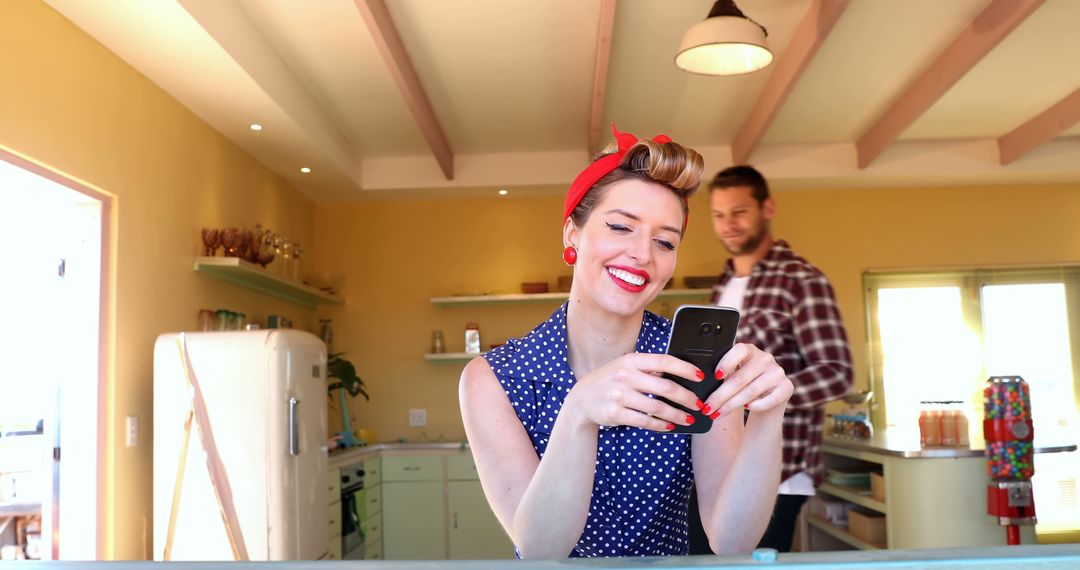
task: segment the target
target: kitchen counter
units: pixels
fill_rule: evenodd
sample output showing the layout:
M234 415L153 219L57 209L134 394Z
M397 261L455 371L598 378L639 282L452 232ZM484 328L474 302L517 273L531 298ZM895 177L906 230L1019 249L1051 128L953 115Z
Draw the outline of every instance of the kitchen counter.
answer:
M747 554L716 556L684 556L596 559L584 561L558 560L521 560L508 565L506 560L402 561L337 561L239 562L183 562L183 567L208 570L241 570L272 567L278 570L312 570L340 568L405 569L439 570L444 569L494 570L512 567L522 570L552 570L579 567L623 569L663 568L667 570L730 567L782 567L790 569L874 568L921 568L959 570L1077 568L1080 564L1080 545L1061 544L955 549L786 553L779 554L776 562L756 562ZM162 563L144 561L101 561L92 563L98 570L154 570ZM18 568L27 570L71 567L71 562L19 561Z
M418 442L414 443L384 443L344 449L338 449L331 452L329 456L329 469L338 469L348 465L361 462L368 458L382 455L425 454L432 453L436 454L461 452L469 449L467 442Z
M895 428L888 428L874 434L871 439L860 439L824 437L823 447L880 454L906 458L941 458L982 457L984 453L984 440L973 438L969 447L921 447L918 431ZM1076 451L1077 447L1075 442L1056 442L1035 440L1035 453L1050 453Z

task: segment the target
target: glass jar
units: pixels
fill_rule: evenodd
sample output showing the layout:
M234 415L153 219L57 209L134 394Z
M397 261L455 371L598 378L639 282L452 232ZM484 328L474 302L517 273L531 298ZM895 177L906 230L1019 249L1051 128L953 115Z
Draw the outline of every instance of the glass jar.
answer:
M214 330L215 326L215 312L208 309L199 310L197 324L197 330L205 332Z
M472 354L480 354L480 331L477 323L469 323L466 325L465 336L465 352Z
M445 348L443 332L440 330L434 330L432 334L431 343L431 353L436 354L440 354L445 352Z
M302 251L300 243L293 243L292 256L288 277L299 282L301 278L301 263Z
M946 401L941 403L942 408L941 413L941 427L940 434L942 446L955 447L958 441L957 430L957 416L959 412L958 408L955 406L956 402L952 401Z
M332 327L332 319L320 319L321 326L320 331L320 337L326 346L328 353L332 351L332 347L334 339L334 333Z
M280 274L283 276L288 277L292 274L293 256L293 244L286 239L284 239L281 248L281 261Z
M246 314L239 312L232 312L231 315L229 330L236 331L244 330L246 323Z
M215 318L214 331L225 331L229 330L231 318L231 312L224 309L218 309L215 313Z

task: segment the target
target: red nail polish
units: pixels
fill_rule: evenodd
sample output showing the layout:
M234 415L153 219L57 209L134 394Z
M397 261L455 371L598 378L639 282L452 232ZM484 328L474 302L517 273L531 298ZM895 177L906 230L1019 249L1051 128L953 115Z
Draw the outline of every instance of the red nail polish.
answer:
M720 415L720 413L718 409L717 411L713 412L709 417L714 420L718 418Z
M749 407L748 403L743 405L744 409L749 409Z
M666 427L667 430L670 431L674 430L675 426L676 425L672 423L668 423Z
M688 425L692 425L695 421L695 418L691 415L687 415L685 419L685 420Z
M707 404L704 404L700 409L703 415L709 415L712 410L711 406Z
M698 370L696 371L696 375L699 380L703 380L705 377L704 371Z
M716 380L721 380L725 377L725 373L722 369L718 369L717 371L716 369L715 376Z
M706 405L699 398L695 403L695 407L700 410L702 410Z

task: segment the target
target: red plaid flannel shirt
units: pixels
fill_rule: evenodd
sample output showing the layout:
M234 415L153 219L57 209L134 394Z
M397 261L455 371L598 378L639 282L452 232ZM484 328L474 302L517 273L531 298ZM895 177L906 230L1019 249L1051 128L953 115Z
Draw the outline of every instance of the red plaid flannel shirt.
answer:
M823 434L823 404L847 394L852 382L852 363L846 335L832 287L822 272L792 251L786 242L778 240L765 257L753 267L742 306L737 342L752 344L772 355L794 384L794 391L784 415L783 437L782 481L801 471L807 471L817 485L824 479L820 448ZM717 303L724 287L735 274L730 259L714 290L712 304Z

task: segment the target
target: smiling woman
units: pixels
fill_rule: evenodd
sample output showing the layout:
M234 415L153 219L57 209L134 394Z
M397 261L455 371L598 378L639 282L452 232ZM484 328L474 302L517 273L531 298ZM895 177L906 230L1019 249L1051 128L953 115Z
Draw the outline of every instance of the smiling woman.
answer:
M665 353L672 328L667 320L645 310L672 276L687 220L687 199L700 182L703 161L698 153L661 136L646 141L613 129L617 142L573 180L564 205L563 260L575 270L568 302L526 337L514 339L469 363L461 376L460 397L464 423L488 501L522 558L687 554L687 498L692 483L700 489L704 525L716 552L748 551L756 545L767 523L779 475L781 418L793 386L770 356L746 344L734 347L714 370L705 371ZM660 377L665 373L699 382L708 374L727 381L704 402L673 381ZM659 396L717 419L714 430L697 435L671 433L677 425L691 425L696 418L652 396ZM741 410L746 404L753 413L744 428Z

